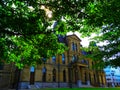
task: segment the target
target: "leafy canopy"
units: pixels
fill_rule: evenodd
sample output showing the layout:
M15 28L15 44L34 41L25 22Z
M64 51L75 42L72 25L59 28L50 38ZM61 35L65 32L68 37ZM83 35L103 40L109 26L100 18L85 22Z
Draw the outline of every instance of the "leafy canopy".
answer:
M119 40L120 15L120 10L119 12L120 5L119 0L1 0L0 3L0 49L1 47L0 54L0 60L5 62L14 63L19 67L24 67L24 65L35 65L36 63L40 63L42 62L42 58L48 58L52 56L53 55L63 53L65 49L65 45L59 42L57 36L60 34L65 35L67 32L72 31L78 31L84 36L90 36L91 33L96 32L98 33L101 32L104 34L99 38L97 38L98 41L102 41L106 40L110 42L106 47L114 48L109 54L113 55L119 51ZM54 28L50 27L52 26L54 21L58 22ZM111 27L112 24L112 28L108 29L105 29L108 27ZM107 26L103 29L102 30L102 26ZM114 43L118 43L117 44L113 44L113 40L114 41L116 41ZM111 38L109 37L115 37L113 38L109 39ZM107 50L106 48L104 49Z
M119 0L97 0L99 1L95 0L98 2L94 3L90 3L88 7L89 8L85 8L89 11L87 11L89 19L88 17L87 19L86 17L85 22L87 25L91 25L95 27L100 27L101 29L99 33L101 34L99 35L94 38L93 38L95 42L96 39L96 43L102 42L107 43L102 46L97 46L99 47L99 51L97 51L97 52L93 54L93 58L98 58L98 60L101 59L103 60L105 65L118 66L120 66L120 18L119 20L120 16L120 12L119 7L120 9L120 4Z

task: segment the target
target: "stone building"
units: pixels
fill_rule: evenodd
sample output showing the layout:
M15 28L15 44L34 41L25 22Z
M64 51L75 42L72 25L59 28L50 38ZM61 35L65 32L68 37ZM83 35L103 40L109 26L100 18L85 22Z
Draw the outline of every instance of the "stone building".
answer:
M120 86L120 68L118 67L114 68L110 66L109 66L104 69L106 77L106 83L107 87L111 87Z
M69 49L63 53L64 54L54 56L49 59L45 63L41 65L37 65L36 67L27 67L27 66L22 70L18 72L11 75L12 81L10 85L8 86L11 86L15 88L18 85L15 83L18 83L17 80L19 81L19 87L22 88L34 88L51 87L82 87L100 86L104 86L106 85L105 74L103 70L99 70L99 71L92 68L93 65L95 64L91 59L83 57L84 53L84 52L79 49L83 46L80 44L81 40L75 35L74 34L72 35L67 36L63 39L65 40L65 44L67 45ZM20 77L15 80L15 79L12 78ZM14 71L15 73L15 70Z

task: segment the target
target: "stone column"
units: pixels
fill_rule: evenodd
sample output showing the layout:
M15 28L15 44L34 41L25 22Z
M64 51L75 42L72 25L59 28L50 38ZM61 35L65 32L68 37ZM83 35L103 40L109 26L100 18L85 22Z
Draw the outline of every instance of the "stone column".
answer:
M105 74L103 74L104 82L104 87L107 87L107 83Z
M87 85L90 86L90 83L89 72L87 74Z
M89 75L89 71L86 72L87 76L87 85L91 86L90 85L90 80Z

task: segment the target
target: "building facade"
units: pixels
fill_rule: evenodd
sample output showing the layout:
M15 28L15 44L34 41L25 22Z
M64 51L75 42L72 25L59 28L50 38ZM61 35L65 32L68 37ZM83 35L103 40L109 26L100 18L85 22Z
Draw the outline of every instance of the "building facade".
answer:
M65 39L66 42L65 42L69 49L63 53L64 54L54 56L47 60L44 64L40 65L38 65L35 67L30 67L26 66L25 68L20 71L15 73L12 76L11 74L12 81L10 85L8 85L14 87L18 86L21 88L34 88L51 87L78 87L89 86L87 87L96 86L106 86L106 81L105 74L103 70L99 70L99 71L92 68L93 65L95 64L91 59L87 58L84 57L84 53L79 48L83 46L80 44L81 40L75 35L74 34L72 35L66 36ZM16 77L20 77L15 80L16 79L12 79ZM18 70L14 70L14 72L16 71ZM19 84L16 84L17 83Z
M6 89L11 88L14 81L12 81L16 78L13 78L15 73L14 70L15 72L15 68L13 64L0 64L0 90L1 88L5 88L5 90L8 90Z
M120 86L120 68L119 67L113 68L109 66L104 69L106 77L106 81L107 87L111 87Z

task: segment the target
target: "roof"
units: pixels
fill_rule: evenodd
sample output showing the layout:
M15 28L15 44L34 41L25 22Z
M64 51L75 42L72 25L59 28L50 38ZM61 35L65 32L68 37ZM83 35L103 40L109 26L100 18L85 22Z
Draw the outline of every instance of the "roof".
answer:
M76 39L78 39L81 43L81 40L77 35L73 34L71 35L69 35L65 37L70 37L71 38L76 37Z

